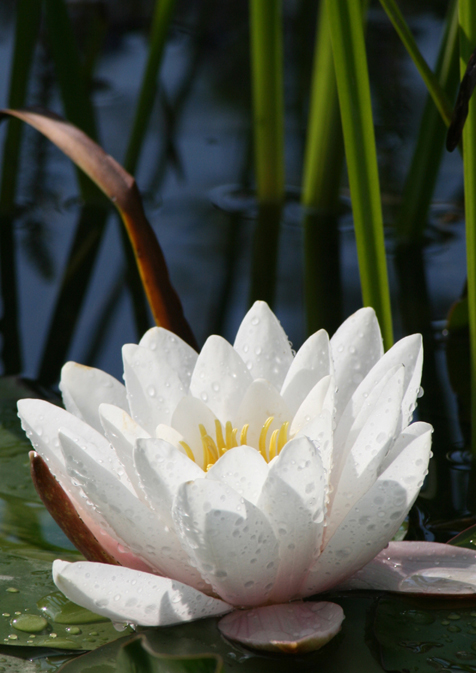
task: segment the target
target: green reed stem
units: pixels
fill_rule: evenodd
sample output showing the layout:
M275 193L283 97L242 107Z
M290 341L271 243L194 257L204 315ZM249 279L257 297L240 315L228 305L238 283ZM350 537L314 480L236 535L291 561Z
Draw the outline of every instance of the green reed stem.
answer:
M429 92L444 121L446 126L449 126L452 114L452 108L442 87L441 87L437 77L431 70L423 57L409 28L395 0L380 0L381 4L395 28L401 40L415 64L426 85Z
M339 200L339 191L344 159L344 149L327 5L323 1L319 9L312 76L308 127L305 151L301 202L305 209L304 222L304 282L307 328L308 333L312 333L324 325L329 332L335 331L341 322L340 277L337 219Z
M446 134L446 127L429 93L428 94L420 125L417 141L403 191L402 203L396 225L399 241L414 242L421 240L427 220L427 215L442 159ZM445 30L438 56L435 74L442 89L451 101L454 97L459 81L458 0L452 0L448 9Z
M281 209L284 198L284 110L281 0L250 0L251 65L253 96L254 142L255 169L259 207L259 212L254 241L251 279L250 302L261 299L273 304L275 292L280 218Z
M152 24L147 61L145 69L129 142L123 167L129 172L134 174L136 169L155 99L157 87L157 79L166 40L168 29L175 5L176 0L156 0L155 9Z
M352 0L326 0L329 17L335 67L353 212L362 292L364 305L372 305L378 316L386 348L393 344L392 320L385 251L382 210L381 205L375 141L364 36L364 30L361 4Z
M476 457L476 317L476 193L475 189L476 181L476 107L474 97L469 103L469 111L463 132L463 142L466 236L468 287L468 301L471 365L471 414L472 422L471 441L473 458ZM472 0L459 0L460 44L460 64L461 74L464 74L468 60L476 44L476 3Z

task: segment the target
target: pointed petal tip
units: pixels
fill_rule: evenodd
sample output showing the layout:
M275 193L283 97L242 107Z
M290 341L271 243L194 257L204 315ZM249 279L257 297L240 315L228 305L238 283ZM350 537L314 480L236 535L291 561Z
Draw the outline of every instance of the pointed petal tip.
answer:
M328 602L297 602L284 604L266 606L249 610L238 610L224 617L218 624L218 628L225 637L253 649L289 654L302 654L320 649L326 644L340 631L344 615L342 608L336 604Z

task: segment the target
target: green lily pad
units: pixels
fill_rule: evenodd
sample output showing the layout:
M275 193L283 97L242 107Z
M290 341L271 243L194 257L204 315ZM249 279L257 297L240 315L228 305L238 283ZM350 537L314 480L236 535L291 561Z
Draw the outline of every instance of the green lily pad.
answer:
M0 642L4 645L39 647L67 650L90 650L116 639L121 636L110 621L70 602L56 589L51 576L51 565L49 561L27 558L11 554L0 554ZM133 633L128 627L124 633Z
M380 600L375 615L374 632L380 647L382 664L385 671L406 671L410 673L435 673L435 671L476 671L476 602L474 598L469 601L459 599L442 601L433 599L409 598L386 596Z
M366 643L367 615L373 613L374 595L331 597L342 606L346 615L341 633L320 650L314 653L298 656L277 655L253 652L223 639L217 627L218 619L209 619L168 627L144 630L142 634L147 651L159 656L148 668L128 668L124 660L124 648L133 641L128 637L108 644L67 663L61 669L61 673L82 673L89 671L96 673L128 673L134 670L170 673L184 673L188 671L209 671L209 667L218 657L223 661L222 673L296 673L337 673L381 673L381 668ZM187 668L193 660L198 668Z

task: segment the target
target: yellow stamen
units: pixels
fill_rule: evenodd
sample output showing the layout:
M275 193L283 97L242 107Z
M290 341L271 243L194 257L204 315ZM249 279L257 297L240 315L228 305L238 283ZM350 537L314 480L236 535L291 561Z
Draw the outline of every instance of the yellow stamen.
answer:
M204 464L207 465L209 463L213 464L217 461L219 456L217 447L215 443L211 437L207 433L205 427L201 424L199 424L199 428L201 436L203 449L204 453Z
M179 441L180 445L184 448L188 458L195 462L195 458L193 453L191 449L188 444L184 441Z
M283 423L279 431L279 435L277 443L277 454L279 455L280 452L285 444L287 443L288 439L288 434L289 422L284 422L286 423Z
M228 421L225 426L226 440L226 451L237 446L236 437L237 429L233 429L232 425L230 421Z
M245 424L242 428L240 435L240 445L246 445L247 443L247 433L249 428L249 424Z
M205 471L208 472L213 465L215 463L209 463L206 467Z
M277 455L276 450L277 452L277 442L280 431L279 429L275 429L272 434L271 437L269 445L269 461L270 461Z
M264 459L268 461L266 449L266 439L268 430L270 426L274 419L271 415L265 422L262 427L259 439L259 450Z
M219 452L223 452L225 451L227 447L227 443L225 443L223 436L222 427L220 422L217 418L215 421L216 435L216 441L217 447Z

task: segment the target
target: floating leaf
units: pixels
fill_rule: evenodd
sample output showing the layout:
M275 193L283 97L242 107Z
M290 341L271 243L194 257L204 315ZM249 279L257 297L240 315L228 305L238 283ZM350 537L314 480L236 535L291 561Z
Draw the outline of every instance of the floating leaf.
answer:
M42 647L67 650L90 650L118 638L119 634L110 621L71 603L56 588L53 582L51 572L51 562L33 559L11 554L0 554L0 644L19 646ZM133 632L127 628L127 633Z
M382 664L385 671L408 671L408 673L432 673L445 670L476 671L476 601L442 601L403 598L394 596L389 596L381 599L376 610L374 626L374 632L380 647Z

